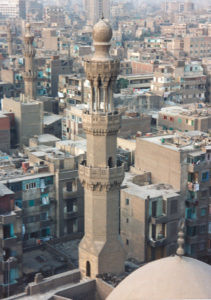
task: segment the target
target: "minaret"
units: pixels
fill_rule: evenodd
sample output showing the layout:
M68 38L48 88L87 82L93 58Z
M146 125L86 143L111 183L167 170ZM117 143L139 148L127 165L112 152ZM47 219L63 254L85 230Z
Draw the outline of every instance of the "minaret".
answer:
M36 52L33 46L33 42L34 38L33 34L31 32L31 27L29 23L26 26L26 30L24 38L25 47L24 48L25 63L24 82L25 97L31 99L36 99L36 89L37 73L36 73L34 60Z
M119 72L120 64L118 60L111 58L109 52L112 35L112 30L109 24L106 20L102 19L94 26L93 35L95 50L94 56L90 59L85 60L84 65L87 78L90 82L91 88L91 96L89 102L89 109L83 113L83 128L86 134L87 142L87 152L86 161L79 165L79 176L85 192L85 234L79 246L79 266L83 276L87 276L94 278L99 274L111 272L117 274L124 271L124 266L125 254L119 233L119 202L120 186L124 177L124 166L117 162L116 154L117 142L117 133L120 127L121 116L119 112L115 111L113 105L113 90L116 79Z
M12 34L11 27L9 24L8 29L7 35L8 49L8 54L9 56L13 55L13 47Z

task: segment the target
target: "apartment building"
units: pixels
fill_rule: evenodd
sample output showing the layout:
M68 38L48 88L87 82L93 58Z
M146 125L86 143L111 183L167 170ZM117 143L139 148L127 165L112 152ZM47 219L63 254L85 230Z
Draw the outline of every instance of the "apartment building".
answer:
M45 7L44 12L44 17L47 23L52 24L63 27L65 26L65 11L63 7L55 6L47 6L49 7Z
M89 99L91 91L90 83L82 76L75 74L73 75L59 75L59 97L65 101L66 102L72 104L80 104L84 102L87 102L87 99Z
M191 62L178 61L175 65L159 65L155 71L153 81L151 85L151 89L154 93L164 97L164 100L169 100L184 104L188 103L192 103L201 101L205 101L206 81L206 75L203 74L203 70L202 66L200 62L191 61Z
M83 191L78 178L78 163L84 159L84 151L82 151L78 154L75 150L75 146L69 147L62 146L59 141L57 147L50 147L43 144L36 147L31 147L26 149L26 152L29 158L30 164L33 164L36 168L37 164L41 168L47 169L53 177L53 184L52 188L54 191L54 197L52 194L52 202L56 205L55 216L56 224L54 234L54 236L59 237L71 234L75 232L83 232L84 228L83 227ZM54 206L50 205L52 210Z
M180 201L180 196L169 184L150 184L150 174L144 173L146 174L139 175L131 173L126 173L121 192L121 235L128 258L132 258L140 262L146 262L168 256L175 253L178 221L180 217L179 205Z
M27 247L38 244L41 240L45 241L56 236L56 230L55 226L56 222L56 206L54 186L54 176L46 171L45 173L36 174L37 170L33 170L34 174L29 171L27 171L29 167L29 163L23 161L22 166L23 172L15 169L8 171L8 175L4 178L2 176L1 181L9 187L14 193L15 204L22 210L22 215L23 225L21 229L23 240L23 247Z
M143 74L119 75L118 79L120 79L122 78L128 81L128 88L137 89L150 89L151 83L151 82L153 79L153 74L151 73L147 73L149 74Z
M187 55L192 58L198 58L209 57L211 54L211 37L209 36L200 36L194 37L190 36L186 36L184 39L184 50Z
M19 146L28 145L29 138L33 136L42 134L43 128L43 106L41 102L35 101L26 101L24 95L21 95L21 98L4 98L2 102L2 108L3 112L13 112L15 117L15 132L14 136L17 138L11 141L13 147L19 145Z
M0 239L1 243L0 250L0 298L7 297L11 296L11 292L14 292L17 287L18 281L22 276L22 212L20 208L15 205L14 197L14 193L4 185L0 182Z
M11 1L5 0L1 0L0 7L0 14L2 18L19 18L25 19L26 17L26 1L24 0L9 0Z
M85 135L82 125L82 118L83 110L87 109L88 105L84 104L79 105L79 104L75 106L70 106L65 109L64 116L62 122L62 139L67 140L72 139L70 140L75 140L79 138L80 137L84 137Z
M210 140L205 133L188 131L190 132L173 135L168 135L145 138L138 138L137 143L135 161L136 168L142 171L151 172L152 184L162 183L169 184L181 194L182 200L179 206L180 213L186 218L187 231L186 238L186 254L190 256L205 260L210 260L210 235L209 231L210 209L210 180L209 176L210 172Z
M162 127L165 131L167 129L171 130L188 131L192 131L196 130L205 132L209 132L211 125L211 107L202 103L200 104L192 104L180 106L175 106L163 108L161 110L158 114L158 119L157 123L158 127Z

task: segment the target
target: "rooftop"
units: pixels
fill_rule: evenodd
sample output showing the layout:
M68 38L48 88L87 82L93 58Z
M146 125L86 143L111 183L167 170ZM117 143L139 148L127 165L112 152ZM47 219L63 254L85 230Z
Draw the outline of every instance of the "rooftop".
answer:
M123 186L127 186L124 190L126 193L145 199L149 196L151 198L156 198L161 196L166 197L177 197L178 195L176 190L172 188L172 186L168 184L153 184L141 186L138 185L133 183L133 178L137 176L137 174L133 174L125 172L125 177L123 182Z
M180 151L192 152L199 151L201 147L211 145L211 138L206 133L199 131L191 131L187 132L177 132L174 134L163 135L148 137L141 137L140 139L144 140L148 142L153 143L172 150L182 152Z

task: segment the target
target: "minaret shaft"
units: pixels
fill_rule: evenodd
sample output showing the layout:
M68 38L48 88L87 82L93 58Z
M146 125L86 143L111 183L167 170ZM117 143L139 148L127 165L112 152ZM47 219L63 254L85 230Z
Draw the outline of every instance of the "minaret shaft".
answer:
M24 39L25 44L24 51L25 63L24 82L24 89L25 97L31 99L36 99L36 90L37 74L35 66L35 56L36 52L33 46L34 37L32 34L30 28L31 30L30 24L26 24L26 33Z
M120 273L124 271L124 261L125 255L119 234L119 196L120 186L124 177L124 166L117 162L116 154L117 142L117 133L120 127L121 115L113 108L113 87L119 71L119 61L111 58L109 54L110 42L112 35L112 31L110 26L106 21L102 20L95 25L93 33L95 50L95 54L92 59L85 60L85 71L91 86L91 98L89 102L89 110L83 113L83 127L86 134L87 142L87 159L79 167L79 176L85 191L85 234L79 246L79 265L83 275L94 278L99 274L110 272L115 273Z

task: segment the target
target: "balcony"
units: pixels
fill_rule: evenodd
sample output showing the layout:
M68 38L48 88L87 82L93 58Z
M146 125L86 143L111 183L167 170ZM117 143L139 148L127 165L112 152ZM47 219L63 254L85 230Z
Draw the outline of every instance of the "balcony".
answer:
M7 212L9 213L1 214L0 217L0 223L4 225L7 224L11 224L15 223L16 218L16 214L13 212Z
M10 257L6 260L4 260L0 261L0 269L1 273L3 271L7 271L9 269L16 268L17 266L17 259L13 257Z
M86 161L85 164L83 164L79 165L79 176L81 181L87 182L90 184L96 184L100 181L102 184L109 185L113 183L120 184L122 183L124 176L124 164L111 168L108 167L104 168L94 168L86 166Z
M200 185L198 183L188 182L188 190L191 191L195 191L193 192L199 191Z
M96 133L102 135L106 134L110 132L118 132L120 125L121 119L121 115L118 113L109 114L101 112L101 114L89 113L84 112L83 115L83 127L85 132L89 134L90 133Z
M188 172L193 173L198 172L203 169L204 165L204 163L201 163L197 164L188 164Z
M11 237L10 237L0 240L0 246L3 248L10 248L16 245L17 241L17 237L15 236Z
M64 213L64 217L67 221L69 219L73 219L78 217L78 213L74 211L68 211L70 212L66 212Z
M150 218L150 222L153 224L158 224L167 223L168 219L166 215L162 215L160 216L155 216Z
M49 219L45 220L41 220L40 222L40 226L43 227L43 228L51 225L53 221L50 217Z
M164 237L159 239L158 238L156 239L150 238L149 241L150 246L155 248L156 247L161 247L166 245L167 243L167 239L168 238Z

